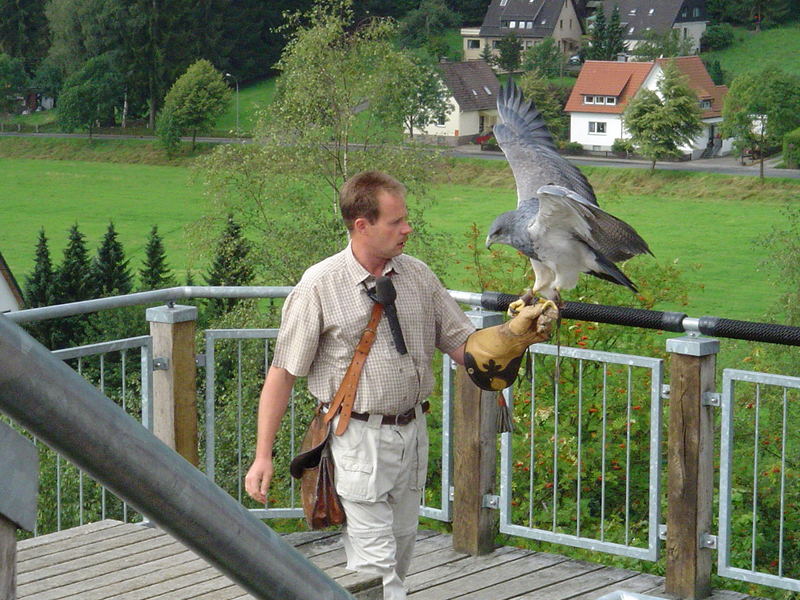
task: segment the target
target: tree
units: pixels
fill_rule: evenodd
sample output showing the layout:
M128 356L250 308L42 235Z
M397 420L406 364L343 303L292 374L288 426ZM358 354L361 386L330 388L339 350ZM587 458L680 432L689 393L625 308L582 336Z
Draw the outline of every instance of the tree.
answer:
M519 85L524 95L542 115L550 132L556 140L567 141L569 129L569 117L563 110L565 104L559 96L559 91L550 84L540 71L534 70L525 73L519 80Z
M460 25L460 18L458 14L449 9L443 0L422 0L418 8L407 13L400 22L398 34L400 42L403 46L410 48L427 48L434 58L438 59L443 55L436 50L447 47L446 43L442 44L442 38L446 31L456 28Z
M120 295L128 294L132 288L132 277L128 266L129 262L125 257L123 246L117 238L118 235L114 227L113 221L111 221L100 245L97 250L97 254L92 264L91 274L93 285L98 296Z
M624 113L624 124L640 154L652 160L651 171L655 169L656 160L680 156L681 152L680 147L690 145L694 139L702 130L701 113L697 96L688 85L685 77L673 62L667 62L663 68L663 76L658 83L656 91L643 88L629 104Z
M94 290L91 274L91 265L86 247L85 236L80 232L77 223L69 229L67 245L64 250L62 262L56 270L54 290L54 302L58 304L82 301L94 297ZM71 346L82 342L86 319L83 315L65 318L59 321L59 326L55 336L55 344L58 348Z
M693 43L692 37L683 38L679 30L675 29L671 29L663 34L661 34L654 30L650 30L645 32L643 39L630 53L635 61L653 61L659 58L667 58L692 55Z
M607 28L603 46L603 51L605 56L605 60L617 60L618 55L627 52L627 45L624 39L624 29L621 23L619 6L615 5Z
M145 249L145 257L142 268L139 272L140 286L143 291L163 288L172 286L176 282L166 260L166 252L163 245L163 240L158 231L158 227L154 225L149 234Z
M724 85L725 81L725 75L719 60L714 60L706 63L706 68L708 73L715 85Z
M195 147L197 134L208 131L225 109L231 98L231 92L222 75L208 60L200 59L191 65L183 75L173 84L164 101L164 109L170 111L179 131L191 133L193 151Z
M498 54L495 59L495 65L506 72L513 72L518 70L521 63L522 45L517 36L512 33L507 34L497 42L497 46Z
M0 112L7 113L13 112L15 108L21 105L19 98L24 92L28 83L28 79L21 61L4 53L0 53Z
M395 26L391 20L373 18L356 25L351 0L319 0L309 11L289 16L285 31L289 40L276 67L279 71L276 95L255 135L254 144L219 146L212 155L200 159L212 212L196 226L191 238L199 254L208 252L231 213L252 245L253 264L261 282L284 285L295 283L309 265L340 250L347 240L338 209L338 192L343 182L357 172L377 168L396 176L409 189L409 209L416 229L409 251L430 263L436 263L434 235L427 231L421 212L428 203L427 188L439 155L400 137L404 125L401 112L388 108L387 82L398 85L407 52L393 42Z
M384 92L376 104L376 115L386 121L388 125L401 121L408 136L412 139L414 129L422 129L451 112L453 107L446 101L449 93L442 82L441 76L435 68L413 54L400 53L395 68L383 74L387 79L383 88Z
M122 106L124 92L122 79L110 55L105 54L89 60L81 69L66 80L63 87L59 103L58 118L59 124L67 131L78 129L87 129L90 137L95 126L113 125L115 121L115 111Z
M771 68L757 73L744 73L735 78L726 96L722 114L723 120L721 131L722 135L735 138L734 146L740 151L750 147L761 155L760 168L760 175L763 181L764 156L769 150L780 145L785 134L800 126L800 77Z
M254 273L250 255L251 243L242 235L242 227L234 221L233 215L229 214L225 228L218 239L213 262L209 271L205 278L207 285L214 286L237 286L250 285L254 277ZM211 301L212 312L217 315L223 314L233 308L237 303L237 299L229 298L227 299L216 299Z
M26 278L24 286L24 296L26 309L53 305L55 280L48 243L44 229L40 229L36 246L34 269ZM26 329L38 340L49 348L53 348L53 333L54 323L48 320L28 324Z
M494 66L496 62L496 58L493 52L489 43L488 42L483 45L481 50L480 57L484 61L491 66Z
M586 60L606 60L605 55L607 32L607 23L603 5L598 6L595 15L594 22L591 29L590 36L589 46L586 53Z
M560 76L563 72L564 62L564 56L553 37L546 37L540 43L536 44L525 50L522 56L522 67L524 71L529 71L536 70L538 73L547 78L552 78Z
M0 0L0 52L25 61L24 67L27 72L32 73L44 56L48 47L48 33L43 0Z

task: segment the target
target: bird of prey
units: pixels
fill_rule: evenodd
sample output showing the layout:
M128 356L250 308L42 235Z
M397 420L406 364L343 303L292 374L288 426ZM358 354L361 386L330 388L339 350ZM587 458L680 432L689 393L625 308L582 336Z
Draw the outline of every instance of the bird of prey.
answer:
M494 135L510 165L515 178L518 198L517 209L499 215L491 225L486 241L487 249L494 243L502 243L514 247L530 259L535 279L534 287L512 306L512 311L529 302L535 295L560 305L560 291L575 288L581 272L636 290L635 284L614 264L639 254L652 253L647 244L631 226L599 208L592 186L579 170L560 155L541 115L530 102L526 102L519 88L510 80L500 91L497 104L502 122L494 126Z

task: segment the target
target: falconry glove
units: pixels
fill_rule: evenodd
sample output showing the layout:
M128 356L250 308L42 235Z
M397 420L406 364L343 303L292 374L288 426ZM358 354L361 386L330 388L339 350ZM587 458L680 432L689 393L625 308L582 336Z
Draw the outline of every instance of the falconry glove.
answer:
M558 311L552 303L538 303L520 308L517 315L503 324L476 331L467 340L465 350L465 366L473 382L479 387L485 390L499 391L511 385L515 380L526 349L532 344L549 339L553 323L558 319Z

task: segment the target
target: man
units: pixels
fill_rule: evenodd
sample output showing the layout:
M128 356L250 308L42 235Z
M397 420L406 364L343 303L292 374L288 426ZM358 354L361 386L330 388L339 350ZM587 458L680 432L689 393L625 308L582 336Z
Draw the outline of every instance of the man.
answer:
M463 365L465 342L475 328L429 268L420 261L402 253L412 227L408 224L404 185L380 172L363 172L346 181L340 193L341 214L350 234L350 244L341 252L309 268L285 302L276 350L260 396L256 454L245 480L247 492L258 502L264 502L273 472L272 447L296 377L307 376L310 393L327 404L336 392L371 313L373 302L366 293L380 275L390 276L397 293L396 308L408 353L401 355L395 347L387 318L380 321L374 343L360 376L352 418L342 436L332 436L331 444L337 489L347 516L343 536L348 568L379 574L383 580L385 600L405 599L403 583L411 559L418 523L418 509L427 469L428 441L422 404L433 388L432 358L436 347ZM404 425L389 424L385 415L403 415Z

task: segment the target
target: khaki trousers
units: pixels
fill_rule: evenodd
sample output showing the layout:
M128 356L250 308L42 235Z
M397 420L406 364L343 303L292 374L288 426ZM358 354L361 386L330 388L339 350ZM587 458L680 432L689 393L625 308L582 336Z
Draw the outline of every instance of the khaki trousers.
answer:
M343 540L349 569L381 575L383 582L384 600L405 600L406 594L403 583L409 567L416 538L421 491L424 485L427 470L428 440L424 413L418 404L415 421L403 426L380 424L381 415L372 415L368 422L351 420L343 436L332 436L331 448L335 467L335 481L345 512L347 521L343 531Z

